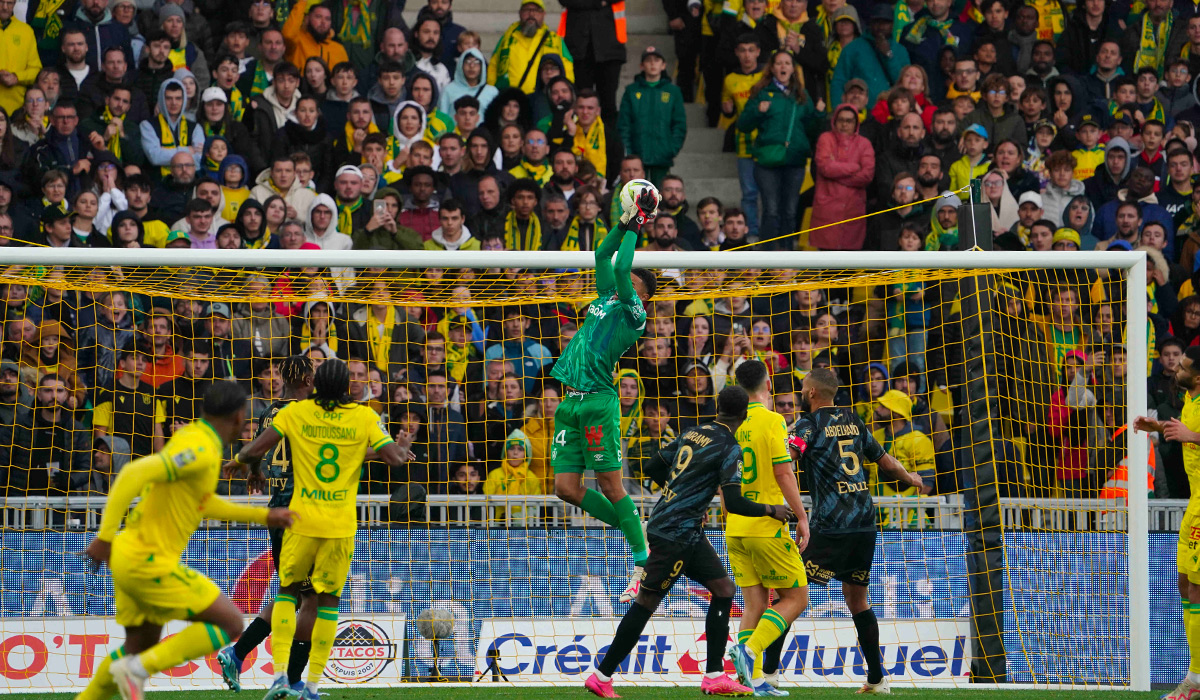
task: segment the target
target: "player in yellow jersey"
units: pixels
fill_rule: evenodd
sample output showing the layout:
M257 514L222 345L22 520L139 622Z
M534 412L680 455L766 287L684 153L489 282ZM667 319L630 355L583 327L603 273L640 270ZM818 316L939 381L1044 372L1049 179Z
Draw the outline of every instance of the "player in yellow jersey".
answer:
M742 683L752 688L756 696L786 696L789 692L777 689L778 661L786 631L808 604L807 577L801 557L808 535L807 516L803 507L787 443L787 427L782 416L765 407L770 398L767 366L759 360L746 360L735 371L735 381L751 397L747 417L734 435L743 452L742 485L744 497L761 505L788 505L798 518L794 542L786 523L771 518L728 515L725 534L730 562L736 583L742 589L745 605L738 635L738 645L749 649L755 660L753 669L739 669ZM776 604L768 610L770 591L776 594Z
M379 415L367 406L354 403L349 395L350 375L346 362L331 358L320 365L314 376L314 392L311 398L293 402L276 413L270 427L247 445L227 467L254 464L285 437L290 445L294 486L289 506L297 515L297 524L284 535L278 570L280 585L271 620L273 659L276 677L264 700L280 700L299 696L307 700L318 700L317 687L329 658L336 631L340 596L349 572L357 524L356 502L362 465L370 450L394 468L409 459L407 435L398 445L381 428ZM289 686L286 672L296 628L297 590L311 570L311 587L317 595L317 618L312 627L307 681L302 689Z
M1175 375L1175 381L1179 389L1183 391L1183 406L1180 418L1162 422L1139 416L1134 422L1135 429L1150 432L1160 432L1168 440L1182 443L1183 461L1191 493L1187 508L1180 527L1177 551L1178 584L1184 615L1184 627L1190 655L1188 674L1171 693L1163 696L1164 700L1195 700L1200 697L1200 347L1189 347L1186 352Z
M239 636L243 628L242 614L209 578L179 562L192 534L204 519L251 522L278 528L291 526L294 513L284 508L270 509L229 503L214 493L220 474L223 445L240 436L245 419L247 394L235 381L217 381L208 388L203 399L202 418L177 431L161 451L128 464L119 472L108 497L100 529L85 553L96 564L108 563L112 572L117 622L126 629L125 645L102 660L93 678L76 700L106 700L117 690L125 700L143 700L145 683L149 676L215 651ZM196 622L169 639L159 642L163 624L179 618ZM126 518L127 507L140 495L142 500ZM118 533L123 519L127 527Z

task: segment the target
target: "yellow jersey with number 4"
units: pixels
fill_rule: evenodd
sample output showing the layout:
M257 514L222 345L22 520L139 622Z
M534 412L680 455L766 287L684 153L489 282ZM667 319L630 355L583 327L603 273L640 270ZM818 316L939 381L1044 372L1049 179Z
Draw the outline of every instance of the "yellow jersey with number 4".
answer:
M379 415L367 406L356 404L344 404L329 412L311 399L290 403L276 414L270 427L288 440L291 450L292 468L295 485L289 506L298 516L290 531L306 536L321 538L353 537L357 529L356 497L363 462L368 448L376 450L393 441L381 428Z
M782 415L769 410L762 403L752 402L748 408L747 417L737 431L735 436L743 454L742 479L742 494L746 499L765 505L781 505L786 503L774 474L773 465L792 461L787 448L787 428ZM726 533L727 537L767 537L790 536L782 533L786 526L779 521L769 517L754 518L732 514L727 518Z

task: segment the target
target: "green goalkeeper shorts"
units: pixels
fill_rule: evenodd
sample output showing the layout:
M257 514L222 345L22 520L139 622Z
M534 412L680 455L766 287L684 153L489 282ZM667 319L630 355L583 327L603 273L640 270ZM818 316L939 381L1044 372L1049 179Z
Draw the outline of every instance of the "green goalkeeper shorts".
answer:
M589 469L598 472L619 471L622 466L620 447L620 403L617 393L595 393L583 394L568 390L554 413L554 431L551 448L551 465L555 474L564 473L582 473Z

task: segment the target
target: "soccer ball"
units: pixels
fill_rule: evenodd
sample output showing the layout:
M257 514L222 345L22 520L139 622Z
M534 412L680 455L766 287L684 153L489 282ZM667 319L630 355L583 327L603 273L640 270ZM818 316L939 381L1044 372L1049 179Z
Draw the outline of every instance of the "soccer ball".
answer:
M629 213L635 211L637 207L636 202L643 192L647 190L653 192L657 200L661 202L661 196L655 186L647 180L643 179L634 179L624 185L620 193L620 201L623 213ZM657 210L657 205L654 211L646 212L649 216L653 217Z

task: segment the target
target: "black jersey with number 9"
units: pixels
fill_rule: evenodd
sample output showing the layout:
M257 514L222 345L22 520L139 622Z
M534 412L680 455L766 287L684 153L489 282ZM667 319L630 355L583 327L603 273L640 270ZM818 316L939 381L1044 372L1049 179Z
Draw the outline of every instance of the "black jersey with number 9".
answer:
M867 462L878 462L886 453L852 409L841 407L822 407L801 417L793 428L789 446L801 454L799 465L812 502L809 518L811 531L833 534L875 530L877 521L876 511L869 488Z
M671 466L661 497L655 506L648 522L648 532L659 537L683 543L697 542L703 535L704 517L714 496L723 484L741 484L742 452L734 434L722 424L711 422L688 430L656 455Z

